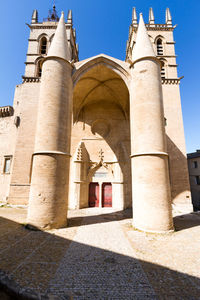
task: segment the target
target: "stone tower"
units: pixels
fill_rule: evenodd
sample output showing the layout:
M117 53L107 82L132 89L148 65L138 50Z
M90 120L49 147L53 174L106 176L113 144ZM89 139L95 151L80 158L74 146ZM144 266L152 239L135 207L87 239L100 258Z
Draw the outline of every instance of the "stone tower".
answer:
M132 179L133 218L134 226L139 229L146 231L166 232L173 229L171 206L171 200L169 179L168 158L166 151L166 139L164 119L161 78L160 74L161 62L156 56L146 30L142 15L141 13L140 21L137 33L136 43L134 49L132 58L133 62L131 65L132 73L132 77L130 106L131 140ZM153 20L153 13L151 9L150 14L151 19Z
M11 115L10 119L18 117L20 120L20 126L13 126L13 120L11 121L12 125L9 131L4 129L5 139L9 141L9 151L5 151L2 147L2 153L10 153L12 160L11 169L12 169L11 173L4 175L5 178L2 177L2 183L4 187L6 183L8 185L2 189L3 192L2 197L7 198L10 204L28 204L30 188L30 177L32 161L32 157L34 150L36 124L37 120L38 104L42 66L43 59L47 56L48 51L52 42L59 19L56 10L55 5L52 10L50 10L47 18L44 18L42 22L39 21L37 10L34 10L32 15L31 22L28 26L30 29L30 34L28 42L28 47L25 65L25 73L22 77L23 83L16 86L14 101L14 116ZM69 50L70 56L70 61L78 61L78 44L76 44L76 32L73 26L72 11L68 11L67 21L65 24ZM8 118L1 121L5 120L4 124L8 122Z
M67 206L68 192L69 170L70 149L71 133L72 105L72 67L70 61L70 53L67 38L64 17L64 13L62 13L55 35L47 55L43 60L42 65L41 88L40 86L39 107L35 143L35 150L33 154L33 159L31 185L28 214L28 223L37 226L44 228L57 228L66 225L67 217Z
M180 84L182 77L178 77L175 48L175 43L173 33L176 27L172 25L172 17L169 8L166 9L165 18L165 23L157 24L154 17L153 9L150 7L149 14L149 22L145 25L156 56L162 63L161 71L162 87L166 135L167 149L167 153L169 153L169 165L170 179L171 193L173 208L178 211L191 211L191 196L187 191L189 190L188 181L188 175L187 163L185 159L186 155L185 142L181 107L180 90ZM129 38L127 42L126 55L126 62L132 62L133 58L134 48L136 41L138 25L137 18L136 9L133 7L132 20L129 30ZM179 169L183 170L177 175ZM183 186L187 186L186 190Z

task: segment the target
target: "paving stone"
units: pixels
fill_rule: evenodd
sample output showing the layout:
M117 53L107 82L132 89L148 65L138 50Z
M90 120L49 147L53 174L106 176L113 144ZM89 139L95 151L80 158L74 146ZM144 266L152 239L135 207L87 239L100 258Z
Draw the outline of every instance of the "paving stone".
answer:
M140 264L135 257L132 249L117 221L104 222L104 217L99 218L97 215L98 223L86 225L83 219L83 225L79 229L59 266L55 276L49 287L50 292L61 294L71 290L74 299L148 299L156 299L155 293L142 269Z

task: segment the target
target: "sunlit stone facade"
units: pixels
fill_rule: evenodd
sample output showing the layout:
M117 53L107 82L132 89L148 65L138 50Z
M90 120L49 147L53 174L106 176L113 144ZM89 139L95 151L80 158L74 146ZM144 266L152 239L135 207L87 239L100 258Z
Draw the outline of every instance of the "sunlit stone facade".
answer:
M13 107L0 108L0 197L2 201L12 204L29 204L28 223L42 228L61 227L67 223L67 209L79 209L87 207L110 207L120 210L133 206L133 225L141 230L163 232L173 230L171 207L178 212L190 212L192 208L185 149L185 144L179 88L181 78L178 77L173 35L174 28L168 8L166 12L166 22L162 24L155 24L153 10L150 9L148 24L144 24L140 15L139 31L136 10L134 9L127 44L125 62L102 54L80 61L78 57L78 46L76 42L76 35L70 10L65 23L63 14L59 21L54 7L49 17L42 22L38 22L38 12L34 11L32 17L25 73L22 84L16 87Z

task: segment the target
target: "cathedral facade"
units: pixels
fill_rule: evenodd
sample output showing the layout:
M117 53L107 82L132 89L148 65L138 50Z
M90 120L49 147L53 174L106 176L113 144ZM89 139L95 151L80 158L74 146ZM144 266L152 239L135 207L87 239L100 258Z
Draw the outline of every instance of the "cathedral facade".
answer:
M173 230L172 209L186 213L192 211L185 145L179 86L181 79L177 74L177 69L172 20L169 9L166 10L166 21L162 24L155 24L153 10L149 10L149 22L145 25L141 14L139 25L135 8L133 12L126 49L126 57L124 61L102 54L80 61L78 57L78 45L76 41L76 32L73 27L72 12L69 10L66 23L63 14L59 20L54 6L47 19L38 22L38 12L34 10L31 21L25 72L22 83L16 86L13 106L0 107L0 200L15 205L29 205L27 222L41 228L62 227L67 221L67 209L79 209L89 207L111 207L120 210L133 206L133 218L134 226L142 230L163 232Z

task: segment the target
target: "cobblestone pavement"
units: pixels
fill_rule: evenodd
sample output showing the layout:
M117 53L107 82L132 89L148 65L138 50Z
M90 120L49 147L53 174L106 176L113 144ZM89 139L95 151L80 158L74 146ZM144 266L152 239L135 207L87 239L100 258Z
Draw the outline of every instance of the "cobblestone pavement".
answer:
M155 294L139 262L134 256L134 252L129 242L125 237L123 231L117 221L111 218L108 223L109 216L99 215L100 210L96 209L91 209L88 214L97 215L96 220L99 223L93 224L87 224L87 218L83 219L82 225L75 236L70 246L67 250L62 260L54 278L51 282L49 288L51 293L60 294L64 294L70 291L74 299L156 299ZM104 211L109 213L109 210Z
M176 217L175 222L176 231L168 235L149 234L134 230L131 225L131 211L117 212L111 209L85 209L77 211L69 211L69 227L57 230L51 230L47 232L27 230L23 225L26 217L26 209L20 208L1 208L0 209L0 269L6 272L19 285L26 290L31 290L38 293L56 295L58 299L66 299L69 294L74 299L144 299L196 300L200 299L200 258L199 254L200 244L200 212Z

